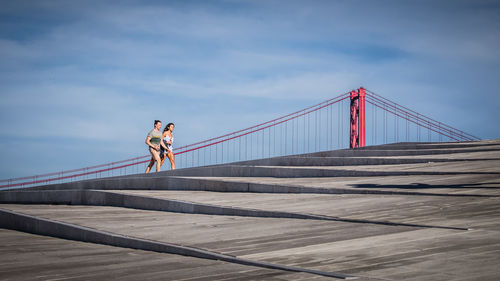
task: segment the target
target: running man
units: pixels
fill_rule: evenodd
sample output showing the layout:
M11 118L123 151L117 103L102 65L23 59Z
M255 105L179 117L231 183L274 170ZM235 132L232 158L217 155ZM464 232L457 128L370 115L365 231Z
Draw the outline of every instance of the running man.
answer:
M161 164L160 153L160 145L162 138L162 134L160 130L162 126L162 124L160 120L155 120L154 123L154 129L149 132L146 139L145 143L148 145L149 151L151 153L152 157L148 166L146 169L145 173L149 173L151 169L155 162L156 162L156 172L160 171Z

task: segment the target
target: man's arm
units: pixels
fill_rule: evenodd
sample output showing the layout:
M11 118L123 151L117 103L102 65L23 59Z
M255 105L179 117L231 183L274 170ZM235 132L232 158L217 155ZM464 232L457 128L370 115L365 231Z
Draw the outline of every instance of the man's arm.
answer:
M159 147L156 147L150 143L151 138L149 135L146 139L145 143L151 148L156 149L154 150L159 150Z

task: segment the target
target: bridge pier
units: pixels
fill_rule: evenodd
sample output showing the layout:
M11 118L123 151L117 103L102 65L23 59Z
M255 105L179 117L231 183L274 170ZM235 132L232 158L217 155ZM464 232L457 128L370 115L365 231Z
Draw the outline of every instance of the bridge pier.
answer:
M351 91L350 100L351 101L350 106L350 148L365 147L365 98L366 94L365 89L361 87L356 92L355 90Z

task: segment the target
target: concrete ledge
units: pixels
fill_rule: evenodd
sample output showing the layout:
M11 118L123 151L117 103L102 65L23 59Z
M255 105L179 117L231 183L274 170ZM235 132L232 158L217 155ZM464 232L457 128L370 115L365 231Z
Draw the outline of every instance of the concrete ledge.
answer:
M252 183L240 181L226 181L218 179L181 177L172 177L142 178L144 177L132 178L127 179L117 178L111 178L69 183L35 187L19 190L17 191L30 191L85 190L95 189L96 190L179 190L202 191L225 192L242 192L265 193L293 193L316 194L368 194L391 195L432 196L469 197L499 197L495 195L475 194L460 193L455 194L406 191L391 191L366 188L324 188L274 184ZM14 191L1 191L0 195L13 192ZM68 196L66 200L70 201L71 197ZM50 197L50 194L44 195Z
M307 272L307 268L364 276L371 280L409 279L422 280L455 279L493 280L497 277L493 249L500 247L498 215L500 144L498 139L494 145L444 143L387 145L330 153L342 155L350 153L356 157L340 157L292 156L239 163L91 180L11 191L0 191L0 201L9 211L0 211L0 227L99 244L192 256L207 259L220 259L228 262L293 271L297 268L284 269L280 264L302 267L300 272ZM14 276L29 267L31 272L40 273L36 258L47 253L47 247L33 247L27 252L18 249L27 246L14 235L6 235L4 256L22 260L14 272L10 262L4 266L4 273ZM433 153L418 157L363 157L372 153L400 153L406 147L414 153ZM61 241L55 241L49 250L56 257L46 271L59 267L58 261L68 256L67 252L58 250ZM78 261L90 259L84 255L63 268L76 272L72 277L89 276L87 270L82 270ZM183 272L178 279L193 278L193 266L182 270L183 264L173 262L168 265L170 271ZM92 256L91 263L98 265L95 269L107 273L109 264L102 263L113 249L108 249L100 256ZM161 276L167 265L144 261L153 270L158 270L156 275L136 274L140 277ZM433 165L376 166L361 167L366 164L375 165L420 163L427 160L444 163ZM188 192L127 192L118 190L188 190ZM309 276L279 272L266 273L258 276L286 275L314 279ZM300 196L255 193L284 193L325 194ZM113 261L119 270L132 271L130 266ZM47 204L62 204L81 205L86 207L55 206ZM212 269L199 266L195 271L204 273ZM332 196L332 194L364 194L353 196ZM217 266L235 268L239 266L218 264ZM220 271L213 269L213 276L219 276ZM322 166L358 166L346 168ZM445 149L451 150L446 154L439 152ZM472 149L475 153L462 153ZM409 176L406 170L417 175ZM443 155L433 156L434 151ZM331 274L318 271L319 275Z
M219 166L199 168L181 169L173 171L150 174L147 176L140 175L136 176L116 177L49 185L26 188L21 190L39 190L82 189L161 189L184 188L190 190L241 191L239 192L248 191L248 187L245 183L241 184L233 183L228 188L224 182L217 182L214 187L214 182L204 182L204 187L196 183L196 179L191 180L192 185L180 185L178 181L173 178L178 177L265 177L288 178L325 177L368 177L391 176L428 175L489 175L494 173L484 172L451 172L429 171L372 171L312 168L304 167L297 168L281 167L272 167L246 166L227 165L223 166Z
M320 177L369 177L392 176L427 175L443 175L492 174L477 172L456 172L422 171L409 170L405 171L391 171L383 170L377 171L332 169L318 168L324 166L390 165L418 163L435 162L468 161L482 161L482 159L472 159L462 158L434 159L431 155L436 154L448 154L468 152L500 151L500 146L498 142L482 143L468 142L470 143L402 143L374 146L357 149L349 149L321 152L291 156L239 162L230 164L217 165L182 169L157 173L120 176L66 183L23 188L17 190L101 189L173 189L227 191L237 191L242 192L250 190L247 183L208 182L198 183L196 179L191 180L187 186L183 180L173 179L175 177L266 177L289 178ZM410 155L430 155L423 159L414 158ZM410 156L405 158L383 158L388 156Z
M386 144L370 146L367 146L360 149L396 149L394 148L401 149L438 149L471 148L478 147L480 148L498 145L498 143L485 141L481 141L457 142L402 142Z
M337 221L355 223L388 225L391 226L402 226L426 228L438 228L458 230L468 230L466 228L418 224L411 224L398 222L355 219L309 214L275 211L230 207L167 199L154 198L129 194L91 190L69 190L65 191L16 191L0 193L0 204L57 204L80 205L106 206L121 207L148 210L196 214L254 217L269 218L282 218Z
M279 158L271 158L267 159L243 162L238 162L239 165L250 165L275 166L349 166L372 165L385 165L408 164L414 164L434 162L452 162L475 161L500 160L500 159L494 159L490 158L486 159L459 159L449 158L445 159L435 158L389 158L375 157L371 158L363 157L281 157Z
M339 150L319 152L307 154L303 154L304 157L363 157L382 156L380 157L389 156L407 156L430 155L448 154L461 153L482 152L495 151L499 151L500 149L498 145L493 145L490 147L471 149L457 149L453 150L449 149L443 149L407 150L403 149L399 150L387 150L365 149L343 150Z

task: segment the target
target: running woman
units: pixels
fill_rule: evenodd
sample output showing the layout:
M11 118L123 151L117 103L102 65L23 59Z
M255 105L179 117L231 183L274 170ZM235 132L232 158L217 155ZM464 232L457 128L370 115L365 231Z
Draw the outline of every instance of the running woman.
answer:
M172 133L174 129L175 125L172 123L168 123L163 132L163 142L161 147L162 153L161 157L162 155L161 166L165 160L165 155L170 161L172 170L175 170L175 157L173 151L173 146L172 146L174 138ZM164 144L165 148L163 146Z

